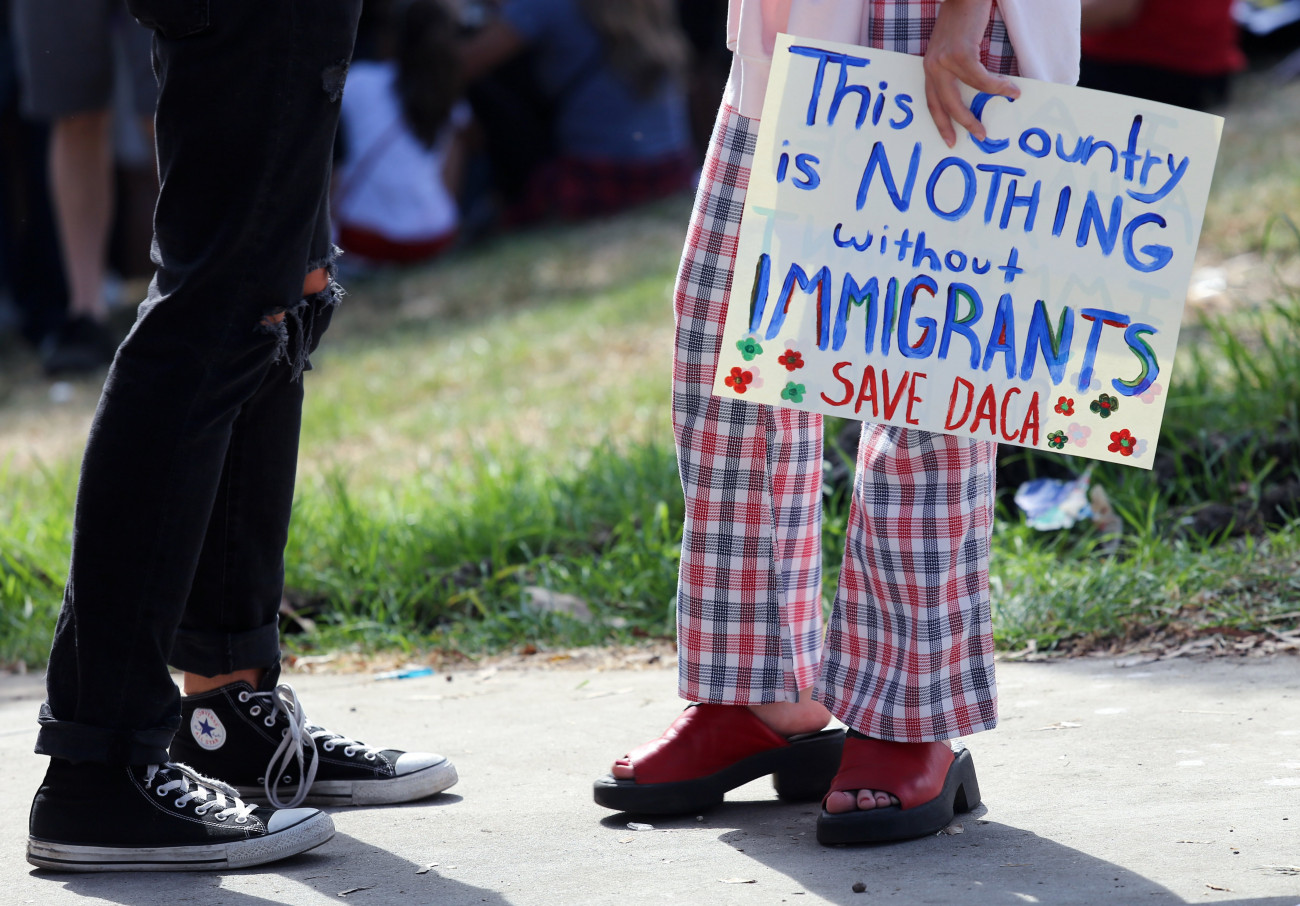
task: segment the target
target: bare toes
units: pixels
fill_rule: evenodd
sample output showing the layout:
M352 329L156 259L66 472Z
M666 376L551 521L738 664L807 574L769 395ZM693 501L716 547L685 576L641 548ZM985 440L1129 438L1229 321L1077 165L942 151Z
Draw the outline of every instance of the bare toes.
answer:
M635 779L635 774L633 766L627 761L621 759L615 762L611 769L611 773L614 778L620 780L631 780Z
M855 796L851 791L833 791L826 797L825 808L828 813L837 814L853 811L856 807Z
M898 805L898 799L887 792L863 789L857 792L854 802L856 809L864 811L879 808L884 808Z

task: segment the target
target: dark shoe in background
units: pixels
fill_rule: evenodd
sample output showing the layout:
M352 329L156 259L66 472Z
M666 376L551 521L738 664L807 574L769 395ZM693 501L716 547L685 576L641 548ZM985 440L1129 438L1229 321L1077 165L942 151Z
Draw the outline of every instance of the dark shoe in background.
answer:
M117 345L107 325L86 316L77 316L68 320L42 343L41 354L43 368L48 376L83 374L95 371L106 366L112 361Z

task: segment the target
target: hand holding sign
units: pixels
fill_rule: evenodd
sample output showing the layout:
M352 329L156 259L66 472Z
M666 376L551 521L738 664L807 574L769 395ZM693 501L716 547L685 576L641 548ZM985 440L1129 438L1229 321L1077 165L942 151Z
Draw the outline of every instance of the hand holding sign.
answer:
M940 8L924 59L925 91L928 108L942 138L950 148L955 146L957 138L953 125L954 120L976 138L985 139L984 125L973 115L962 97L961 85L968 85L983 93L1019 97L1019 88L1009 78L992 73L980 61L980 44L990 17L992 0L947 0Z

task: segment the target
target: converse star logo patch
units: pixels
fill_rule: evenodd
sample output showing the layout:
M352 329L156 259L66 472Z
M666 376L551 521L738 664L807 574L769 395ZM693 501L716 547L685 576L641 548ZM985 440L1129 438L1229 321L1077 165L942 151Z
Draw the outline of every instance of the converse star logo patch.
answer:
M190 723L191 734L199 746L210 751L218 749L226 742L227 736L226 729L218 717L212 710L204 708L197 708L193 713Z

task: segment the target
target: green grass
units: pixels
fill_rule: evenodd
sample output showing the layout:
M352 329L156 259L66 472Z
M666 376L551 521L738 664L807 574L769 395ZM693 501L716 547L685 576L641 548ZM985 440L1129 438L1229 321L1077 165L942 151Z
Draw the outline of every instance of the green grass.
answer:
M608 418L650 405L641 395L666 403L665 362L648 389L629 385L626 393L553 414L565 428L541 447L497 443L501 430L511 428L513 409L499 402L501 382L488 394L459 399L460 414L493 442L477 444L465 434L441 467L392 484L378 480L393 464L322 474L300 498L290 584L300 599L328 617L313 645L487 650L521 644L581 644L640 635L670 635L682 503L666 428L657 421L642 431L613 430L591 445ZM1067 532L1036 533L1004 499L994 541L995 626L999 647L1076 648L1162 629L1183 631L1284 629L1297 623L1272 619L1300 608L1300 544L1292 524L1240 539L1184 537L1172 515L1211 502L1238 502L1242 485L1255 490L1286 473L1300 479L1296 461L1280 462L1267 451L1281 441L1299 449L1300 364L1286 350L1300 335L1300 306L1294 299L1203 324L1197 346L1184 357L1171 393L1162 446L1173 453L1160 473L1098 463L1093 474L1127 523L1121 540L1104 538L1087 522ZM553 359L551 349L577 349L584 333L636 331L636 322L653 318L654 280L590 298L556 300L540 311L519 313L505 321L474 375L530 370L535 385L554 386L561 376L583 370ZM829 604L842 554L848 493L842 488L827 499L824 536L826 593ZM526 589L539 587L580 598L591 606L595 620L589 624L529 609ZM442 343L461 344L482 327L473 323L444 331ZM405 340L384 348L387 366L399 372ZM517 397L532 407L531 387ZM839 426L827 421L831 442Z
M688 206L675 201L614 221L516 236L425 269L355 281L307 380L300 477L287 559L287 598L316 629L286 636L297 651L486 652L528 644L541 647L671 636L682 506L668 423L672 278L682 242ZM1125 522L1122 538L1102 537L1090 522L1050 534L1030 530L1010 502L1011 486L1000 493L992 572L996 642L1000 648L1078 651L1162 631L1178 636L1216 630L1241 634L1293 629L1300 606L1300 512L1263 513L1270 491L1300 478L1300 301L1287 286L1298 235L1282 215L1296 196L1294 117L1276 116L1276 109L1300 111L1300 87L1249 93L1240 119L1230 118L1201 250L1211 263L1248 253L1264 263L1237 306L1184 328L1154 472L1097 463L1092 474ZM0 385L0 664L43 664L65 577L77 461L97 387L76 384L72 401L54 413L32 363L17 362L7 353ZM848 489L840 487L826 499L824 589L831 597L843 548ZM1027 474L1088 463L1003 448L1003 459ZM537 607L550 594L581 600L593 614L589 622ZM1233 514L1221 527L1197 534L1198 516L1215 507Z
M302 472L287 560L288 599L316 623L316 632L289 636L300 652L346 647L416 653L431 649L484 652L520 645L575 645L671 634L682 504L667 422L669 318L666 294L674 250L667 234L647 254L647 276L574 291L565 285L486 318L453 312L404 320L399 305L368 301L364 284L341 313L337 341L323 349L309 379ZM1300 609L1300 548L1293 524L1231 541L1180 536L1173 513L1205 502L1235 500L1247 489L1296 472L1297 462L1267 457L1268 441L1299 442L1300 363L1288 351L1300 336L1300 304L1293 298L1205 324L1179 364L1161 442L1173 465L1163 475L1099 463L1093 473L1127 523L1118 545L1085 523L1065 532L1035 533L1004 500L997 523L993 572L996 636L1000 647L1071 648L1163 628L1285 629L1296 622L1271 618ZM47 468L7 469L0 477L0 599L4 608L0 661L42 663L64 576L74 478L71 458ZM826 596L833 591L843 544L846 492L842 488L826 500ZM538 590L582 599L594 615L590 622L537 609ZM574 232L547 242L532 236L532 254L564 258ZM493 259L487 250L448 265L450 284ZM400 295L401 285L380 283L368 289ZM618 254L626 237L605 238Z
M528 642L586 644L639 634L667 635L672 629L671 601L675 583L682 506L670 446L647 442L621 454L608 444L595 451L582 468L553 476L525 455L482 453L474 466L450 468L434 482L413 482L357 493L340 474L325 476L317 488L300 496L290 548L294 552L288 580L296 598L323 620L319 647L354 641L373 647L431 645L484 650ZM575 595L587 602L595 618L591 623L541 613L525 605L528 588Z
M34 469L17 474L0 462L0 665L26 664L39 665L45 661L57 616L66 571L76 477L68 464L48 469Z
M1300 539L1294 525L1261 538L1248 537L1232 544L1212 544L1203 539L1171 540L1150 532L1132 532L1116 552L1107 552L1095 537L1047 543L1026 525L1003 521L997 524L992 582L995 605L995 640L1000 648L1020 648L1032 641L1041 652L1057 649L1086 651L1099 644L1122 643L1162 632L1184 635L1227 629L1234 634L1286 629L1298 625L1295 612L1300 604Z

